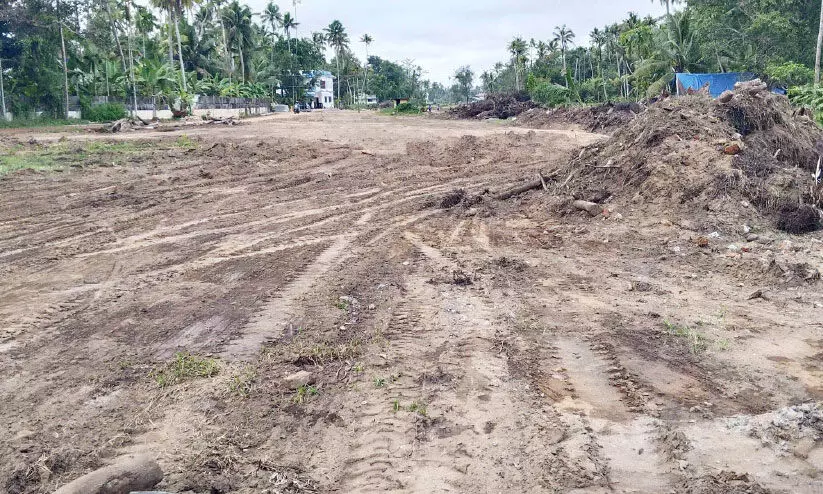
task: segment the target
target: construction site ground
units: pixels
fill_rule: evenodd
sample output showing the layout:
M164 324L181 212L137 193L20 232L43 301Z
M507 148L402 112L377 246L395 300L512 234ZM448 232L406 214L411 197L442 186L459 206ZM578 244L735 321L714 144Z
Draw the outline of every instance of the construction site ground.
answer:
M822 492L823 298L817 281L785 282L765 274L767 256L789 255L812 266L821 266L821 234L794 236L766 229L748 243L742 231L699 231L683 219L648 212L641 203L592 218L587 213L559 214L552 208L558 183L499 201L494 195L566 165L585 146L607 139L567 124L552 130L531 130L493 121L461 121L337 111L272 115L229 127L207 125L109 135L82 130L2 131L0 153L42 169L9 172L0 182L0 492L45 493L129 453L148 453L166 473L158 490L201 493L322 492L502 492L639 493ZM459 188L473 201L450 207L442 199Z

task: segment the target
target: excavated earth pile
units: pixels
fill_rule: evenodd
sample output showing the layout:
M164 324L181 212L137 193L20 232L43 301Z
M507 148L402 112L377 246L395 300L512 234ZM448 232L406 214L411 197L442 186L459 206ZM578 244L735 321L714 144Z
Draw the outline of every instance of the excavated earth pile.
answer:
M483 100L464 105L460 105L447 111L447 116L458 119L488 119L492 118L501 119L506 119L517 116L526 111L532 109L537 108L537 104L531 101L526 94L516 93L514 94L493 94Z
M535 108L525 111L516 118L519 126L542 129L551 128L570 123L579 125L588 131L592 132L609 134L630 123L644 110L643 106L637 103L620 103L616 104L609 103L592 107L570 107L550 109Z
M584 148L561 174L560 182L574 198L597 203L615 202L643 208L647 211L717 226L768 223L791 233L801 233L815 230L820 226L816 208L821 205L821 187L814 177L819 157L816 146L823 133L808 117L794 114L786 98L768 93L765 86L754 82L740 85L716 101L701 94L666 100L652 106L606 141Z

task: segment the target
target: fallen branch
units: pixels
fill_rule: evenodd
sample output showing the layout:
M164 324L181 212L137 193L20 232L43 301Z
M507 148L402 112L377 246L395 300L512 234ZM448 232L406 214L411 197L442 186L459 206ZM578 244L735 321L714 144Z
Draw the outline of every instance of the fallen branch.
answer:
M621 169L621 165L594 165L586 164L585 166L596 169Z
M545 180L548 178L552 178L560 172L556 169L555 171L545 176L539 175L539 180L527 183L521 186L515 187L497 195L496 198L499 200L506 200L510 198L524 193L533 190L542 188L547 189L547 186Z

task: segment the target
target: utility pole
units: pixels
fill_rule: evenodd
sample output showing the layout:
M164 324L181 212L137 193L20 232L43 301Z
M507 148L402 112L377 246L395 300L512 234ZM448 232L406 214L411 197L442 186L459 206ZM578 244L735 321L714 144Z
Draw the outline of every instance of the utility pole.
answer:
M1 52L0 55L0 102L2 106L0 106L0 110L2 110L2 118L5 120L7 117L6 105L3 80L4 78Z
M814 81L815 87L818 87L820 82L821 58L821 51L823 48L823 1L821 1L821 8L819 28L817 43L816 53L815 70L815 77Z
M57 2L57 13L59 22L62 54L64 78L65 115L65 119L69 120L69 98L68 83L67 60L63 23L62 17L60 13L60 4L59 0Z
M128 41L129 63L130 75L132 86L133 103L132 108L132 118L136 117L137 107L136 81L134 67L134 60L132 44L133 42L133 32L135 20L131 16L130 4L126 3L126 10L127 18L129 22Z

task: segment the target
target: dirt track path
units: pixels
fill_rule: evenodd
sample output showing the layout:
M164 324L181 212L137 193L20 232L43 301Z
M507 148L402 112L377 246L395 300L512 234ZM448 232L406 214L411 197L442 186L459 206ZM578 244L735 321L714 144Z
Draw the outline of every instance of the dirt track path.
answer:
M751 259L706 254L690 247L689 232L627 209L622 220L559 215L550 195L537 191L502 203L489 194L551 169L602 137L573 130L533 132L489 123L401 119L341 112L275 116L230 129L196 128L155 136L157 147L119 167L73 169L63 173L21 173L0 180L0 270L6 282L0 289L0 399L4 399L0 479L9 492L45 492L126 452L147 452L158 458L167 476L161 487L174 492L472 492L765 492L761 489L819 492L823 457L817 441L821 372L814 288L777 286L771 300L745 301L745 294L764 282ZM159 388L152 376L180 351L219 358L220 374ZM439 201L456 188L482 201L444 210ZM283 379L300 371L309 372L303 388ZM668 327L680 329L707 346L696 348ZM182 150L174 141L184 132L197 146ZM302 140L293 136L325 135L323 142ZM143 139L137 132L117 139Z

